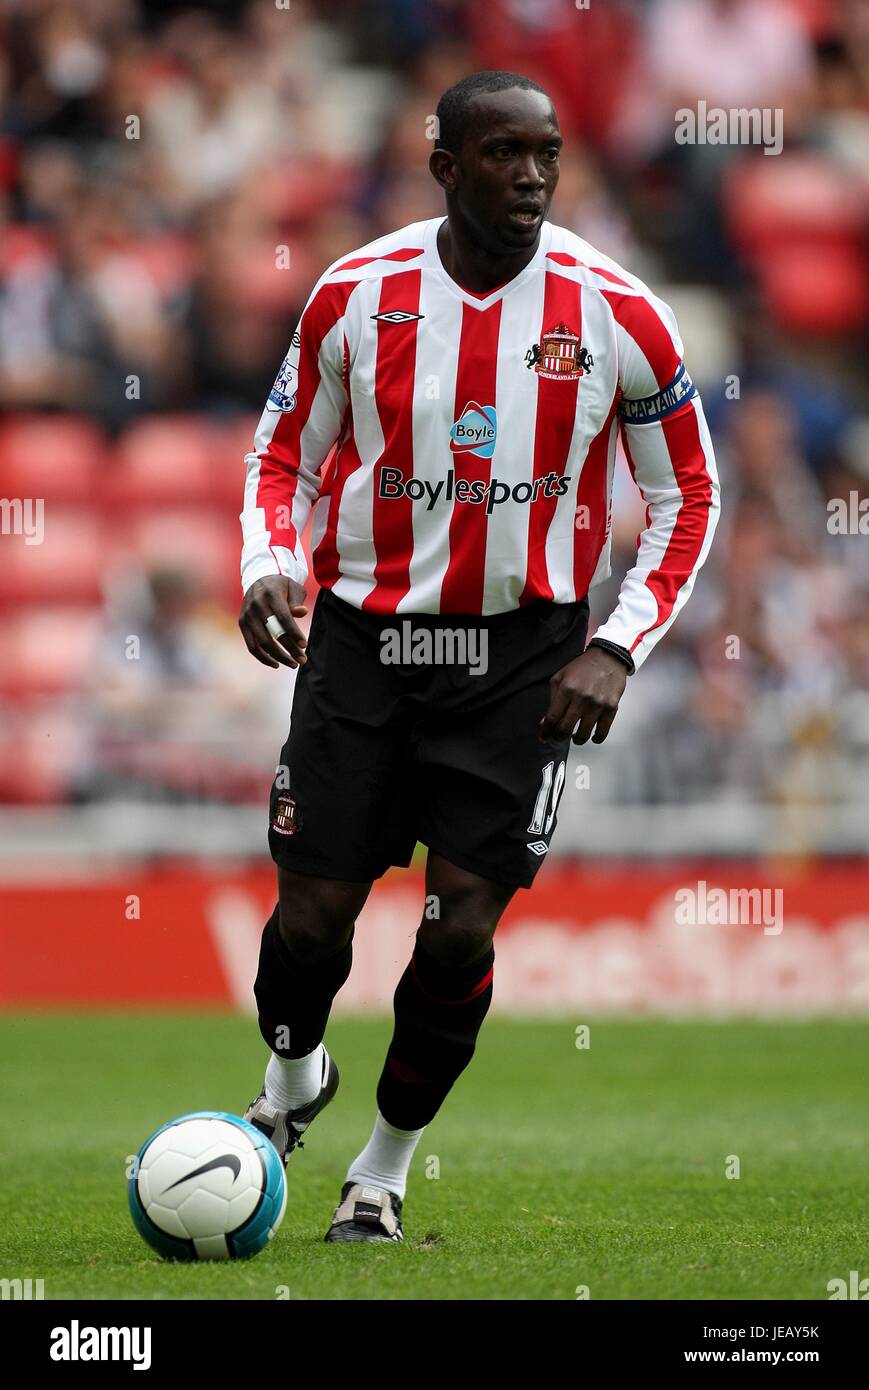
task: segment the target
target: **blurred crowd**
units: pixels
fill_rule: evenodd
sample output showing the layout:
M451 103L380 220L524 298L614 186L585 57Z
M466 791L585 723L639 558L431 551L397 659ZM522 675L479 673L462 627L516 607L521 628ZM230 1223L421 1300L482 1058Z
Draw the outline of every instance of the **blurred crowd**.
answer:
M554 97L567 144L552 216L640 275L674 306L713 432L723 482L724 520L693 599L630 691L590 790L607 801L858 800L869 762L869 535L859 532L859 502L869 494L869 421L866 414L867 212L869 205L869 0L592 0L586 9L570 0L229 0L197 5L161 0L6 0L0 10L0 492L8 498L24 447L13 431L53 421L56 437L85 424L99 442L95 494L64 498L66 524L96 528L88 553L106 556L98 592L89 602L59 575L51 606L65 632L95 632L92 659L64 680L0 675L0 746L21 748L22 710L43 744L0 781L6 800L75 800L129 793L176 798L242 799L259 797L285 720L286 685L256 672L232 626L233 593L179 543L139 548L132 505L100 511L113 468L148 468L145 428L158 474L177 421L240 439L260 410L310 287L326 264L382 232L444 210L427 168L432 116L440 92L470 70L505 67L535 77ZM758 107L781 113L781 153L746 144L676 143L675 112ZM614 577L596 593L592 612L601 621L633 556L643 513L622 468L616 494ZM21 654L22 595L0 579L0 664ZM239 508L222 482L219 498L202 500L203 528L223 537ZM151 624L150 661L131 659L122 643ZM146 487L135 507L185 506L184 495L150 497ZM850 528L831 528L830 499L849 503ZM44 753L53 728L66 740L67 756Z

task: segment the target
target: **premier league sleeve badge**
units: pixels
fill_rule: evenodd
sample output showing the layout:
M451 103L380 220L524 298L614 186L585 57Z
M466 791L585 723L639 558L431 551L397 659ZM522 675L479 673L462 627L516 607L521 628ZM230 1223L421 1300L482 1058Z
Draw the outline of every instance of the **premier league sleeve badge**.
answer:
M290 412L296 408L297 368L291 363L289 353L281 366L269 395L266 408L271 411Z

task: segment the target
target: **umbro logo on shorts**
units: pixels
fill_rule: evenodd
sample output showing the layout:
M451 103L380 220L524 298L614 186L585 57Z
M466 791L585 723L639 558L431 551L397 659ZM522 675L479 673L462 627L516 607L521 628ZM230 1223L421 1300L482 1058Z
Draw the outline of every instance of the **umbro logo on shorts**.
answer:
M548 845L543 841L539 840L534 842L530 842L527 847L540 858L548 852Z

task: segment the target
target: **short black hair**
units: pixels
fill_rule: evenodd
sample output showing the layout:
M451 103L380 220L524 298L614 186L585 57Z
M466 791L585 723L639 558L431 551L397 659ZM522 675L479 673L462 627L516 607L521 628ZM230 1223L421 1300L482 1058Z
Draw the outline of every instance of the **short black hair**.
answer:
M466 127L469 104L479 95L510 90L516 88L535 91L548 97L548 93L537 83L526 76L512 72L500 70L488 70L471 74L456 83L441 95L436 108L437 134L434 148L442 148L456 154L461 146Z

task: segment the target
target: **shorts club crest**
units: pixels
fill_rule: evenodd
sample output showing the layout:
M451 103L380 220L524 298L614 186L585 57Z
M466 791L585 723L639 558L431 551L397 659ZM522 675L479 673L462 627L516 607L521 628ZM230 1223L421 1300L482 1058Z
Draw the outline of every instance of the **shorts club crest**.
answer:
M273 832L282 835L292 835L297 833L301 827L301 820L296 801L286 792L276 793L270 825Z

